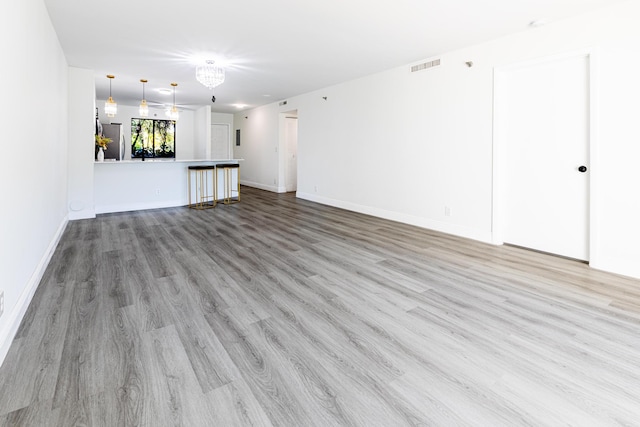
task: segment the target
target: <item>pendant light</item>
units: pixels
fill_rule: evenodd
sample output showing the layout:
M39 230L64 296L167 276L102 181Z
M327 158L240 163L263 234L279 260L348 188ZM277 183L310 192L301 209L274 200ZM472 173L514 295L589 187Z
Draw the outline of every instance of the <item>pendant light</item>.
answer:
M175 94L177 83L170 83L173 88L173 106L168 110L167 111L167 115L171 121L172 120L177 121L179 117L179 113L175 102Z
M117 103L113 100L111 92L111 83L113 78L114 80L115 76L113 75L108 75L106 76L109 80L109 97L107 101L105 103L105 107L104 107L107 117L115 117L115 116L117 112Z
M145 99L145 85L148 81L145 79L141 79L140 82L142 82L142 100L139 107L139 115L142 117L148 117L149 111L149 109L147 103Z

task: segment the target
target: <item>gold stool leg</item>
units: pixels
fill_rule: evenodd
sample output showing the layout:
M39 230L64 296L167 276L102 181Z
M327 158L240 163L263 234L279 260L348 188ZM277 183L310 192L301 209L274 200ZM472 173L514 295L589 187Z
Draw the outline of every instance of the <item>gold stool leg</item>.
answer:
M225 167L224 169L223 167L224 185L224 196L223 203L225 204L229 204L230 197L229 196L230 189L229 180L229 169Z
M191 177L192 171L190 170L188 170L188 207L191 208L192 208L191 189Z
M213 206L215 207L217 204L217 168L214 164L214 167L212 171L212 175L213 195Z
M237 172L237 201L240 202L240 167L238 167L236 168Z
M205 205L209 189L208 188L208 172L207 170L203 170L203 178L202 176L203 183L203 187L204 187L203 191L202 200L201 198L202 207L205 208Z
M214 168L205 170L206 182L206 197L205 195L206 203L206 208L215 208L217 203L216 198L216 182L217 184L215 166ZM211 173L211 183L209 180L209 173ZM212 187L210 191L209 187L210 183Z
M199 188L199 196L197 205L200 210L203 206L202 204L204 192L203 194L203 171L199 169L198 174L198 180L197 180L199 185L198 190Z

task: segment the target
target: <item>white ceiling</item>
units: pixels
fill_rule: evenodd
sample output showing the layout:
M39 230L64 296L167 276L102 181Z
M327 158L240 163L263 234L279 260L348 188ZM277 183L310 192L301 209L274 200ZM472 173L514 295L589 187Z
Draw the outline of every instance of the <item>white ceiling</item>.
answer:
M155 88L169 88L171 82L177 82L176 103L184 105L211 105L214 112L238 112L232 104L245 104L249 108L273 102L359 77L417 61L515 32L528 30L528 25L535 20L549 22L624 0L250 0L182 0L178 1L158 0L44 0L70 66L95 69L97 99L108 98L108 74L114 74L113 97L121 105L137 105L141 97L141 78L147 78L146 98L150 101L171 102L171 95L159 95ZM226 82L215 90L216 102L211 104L211 92L196 81L194 59L199 57L226 63Z

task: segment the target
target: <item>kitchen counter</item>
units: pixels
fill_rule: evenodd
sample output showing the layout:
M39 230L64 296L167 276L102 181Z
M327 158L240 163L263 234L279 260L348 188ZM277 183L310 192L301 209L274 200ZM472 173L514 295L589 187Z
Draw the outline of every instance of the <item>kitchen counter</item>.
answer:
M96 214L171 207L188 205L188 166L195 165L207 165L223 163L239 163L244 159L220 159L148 160L131 160L95 162L94 173L94 201Z
M106 159L102 162L95 161L95 164L118 164L159 163L204 163L209 164L214 163L237 163L245 159L149 159L143 160L139 159L125 160L118 161L111 159Z

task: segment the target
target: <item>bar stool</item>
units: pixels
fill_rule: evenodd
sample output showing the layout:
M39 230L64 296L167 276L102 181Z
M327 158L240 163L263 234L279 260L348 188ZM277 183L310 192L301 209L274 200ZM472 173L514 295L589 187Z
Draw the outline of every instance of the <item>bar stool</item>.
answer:
M194 209L203 209L214 208L217 203L217 175L215 165L210 165L206 166L188 166L188 207ZM195 203L192 199L192 172L195 177ZM214 193L210 193L209 184L211 184L211 190ZM208 179L209 172L211 175L211 180Z
M216 165L217 169L222 169L223 189L223 203L228 205L229 204L240 202L240 164L225 163ZM233 190L232 186L233 178L233 169L237 170L237 185L235 190ZM236 192L236 198L234 199L233 193Z

